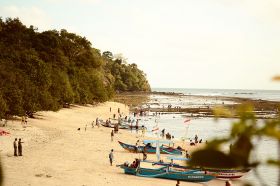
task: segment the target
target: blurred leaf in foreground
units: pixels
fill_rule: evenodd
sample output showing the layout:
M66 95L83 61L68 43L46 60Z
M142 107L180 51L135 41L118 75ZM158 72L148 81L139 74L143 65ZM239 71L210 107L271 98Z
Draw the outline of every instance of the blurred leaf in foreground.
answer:
M216 119L217 119L221 117L226 117L230 118L234 116L233 115L232 111L230 111L230 110L226 108L221 106L216 106L218 107L213 108L213 114L214 114Z
M278 76L274 76L272 80L275 81L280 81L280 75L276 75Z
M271 165L275 165L280 167L280 160L278 160L270 159L266 162Z
M249 166L249 159L250 153L253 148L253 146L251 142L249 137L243 134L239 136L236 142L235 142L230 150L230 156L233 157L234 157L236 163L240 166L245 167Z
M238 167L238 165L235 160L235 159L228 155L224 153L214 149L202 149L204 150L199 150L192 153L192 157L189 163L191 166L195 166L211 168L233 168Z

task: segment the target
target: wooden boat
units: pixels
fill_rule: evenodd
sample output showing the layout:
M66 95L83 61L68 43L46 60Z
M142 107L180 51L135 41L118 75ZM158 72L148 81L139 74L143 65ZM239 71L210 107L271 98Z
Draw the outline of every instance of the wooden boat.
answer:
M193 182L206 182L211 180L215 178L215 176L213 175L205 174L202 172L198 170L178 171L168 166L164 166L159 168L146 168L140 167L140 166L136 168L130 167L124 164L119 166L121 167L120 168L124 169L124 173L138 176L143 177L155 178L159 178L177 180Z
M250 171L250 169L221 169L203 168L198 168L195 170L200 170L206 172L204 173L209 174L211 175L216 174L216 178L225 179L236 179L240 178ZM191 169L195 169L193 167L183 166L177 165L179 164L163 163L159 162L155 162L152 164L159 165L167 165L171 166L172 164L172 167L177 169L183 171ZM177 160L184 160L188 161L187 158L177 158ZM167 159L172 159L176 160L175 156Z
M118 124L117 123L113 124L112 123L108 125L109 124L103 123L101 123L102 126L110 128L115 128L115 125L118 125ZM119 125L119 129L128 129L128 127L124 125Z
M236 179L240 178L250 171L250 169L203 169L208 173L206 174L210 173L209 174L215 173L218 175L215 177L222 179Z
M118 141L119 143L124 149L129 151L130 152L135 152L133 153L139 152L143 152L145 148L145 152L148 153L156 153L156 147L151 146L147 145L145 146L141 146L135 147L137 146L128 144ZM162 147L164 146L160 147L160 153L165 154L181 155L183 153L179 150L175 149L171 147Z

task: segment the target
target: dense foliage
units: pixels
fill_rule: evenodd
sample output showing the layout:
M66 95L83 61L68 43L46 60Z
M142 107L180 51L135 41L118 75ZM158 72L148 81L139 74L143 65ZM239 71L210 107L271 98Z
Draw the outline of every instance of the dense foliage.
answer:
M101 54L99 50L92 47L90 42L85 38L69 32L65 30L58 31L54 30L39 32L32 26L28 28L21 23L19 19L9 19L4 20L0 19L0 80L0 118L6 115L18 115L29 114L41 110L56 110L62 107L66 103L73 103L82 104L105 101L113 97L116 91L150 91L150 87L143 72L137 68L136 64L127 64L121 59L115 59L112 53L107 51Z

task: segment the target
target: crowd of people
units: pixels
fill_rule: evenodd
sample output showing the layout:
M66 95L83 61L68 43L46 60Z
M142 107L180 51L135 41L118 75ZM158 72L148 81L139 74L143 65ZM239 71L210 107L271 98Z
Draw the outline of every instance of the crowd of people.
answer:
M194 146L199 143L202 143L203 139L202 141L202 137L199 141L198 139L199 139L197 135L197 133L194 138L194 142L193 140L190 140L190 145L193 146ZM207 144L207 141L206 142Z
M169 140L173 139L175 137L168 132L165 134L165 130L164 128L161 132L161 137L166 139Z

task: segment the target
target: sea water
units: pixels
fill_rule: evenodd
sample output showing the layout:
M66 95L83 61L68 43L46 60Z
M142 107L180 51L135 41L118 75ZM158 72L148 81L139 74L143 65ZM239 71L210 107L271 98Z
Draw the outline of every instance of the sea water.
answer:
M208 141L214 138L221 138L228 135L233 121L232 119L220 119L217 121L212 118L199 118L193 119L187 124L184 123L185 117L179 114L164 114L157 118L160 131L165 128L165 135L168 131L175 139L180 141L184 137L188 139L193 139L196 134L198 135L199 139L203 139L203 142ZM254 159L257 160L263 161L268 158L277 158L277 143L274 139L266 138L255 142L256 147L253 153ZM266 184L270 186L277 186L277 169L272 167L266 166L262 166L258 168L261 178L263 178ZM147 136L156 136L151 132L155 123L155 117L146 117L141 123L147 127ZM252 170L247 175L241 178L241 180L248 181L255 186L261 185ZM225 150L230 150L226 148ZM183 147L183 140L182 145Z
M234 97L247 98L254 99L258 99L274 101L280 101L280 90L253 90L233 89L197 89L177 88L153 88L152 91L165 92L169 92L182 93L186 95L191 95L210 96L217 96Z
M199 136L199 139L208 140L208 141L214 138L220 138L229 134L231 126L234 121L233 119L220 119L217 121L212 118L200 117L202 118L192 117L189 123L185 125L184 121L188 114L162 114L158 119L158 123L160 130L165 129L165 134L168 132L180 141L182 137L185 137L193 139L196 134ZM206 96L213 96L242 97L256 99L280 101L280 91L254 90L220 90L198 89L153 89L153 91L182 93L187 95ZM156 107L161 107L170 104L173 106L196 107L203 105L219 104L220 99L201 100L201 98L191 100L179 98L175 98L167 95L163 96L157 95L152 95L151 100L152 104L156 102ZM268 138L264 138L255 142L255 149L252 156L253 156L255 160L264 161L270 158L277 158L277 149L278 149L276 140ZM264 181L268 186L276 186L277 184L278 168L267 166L260 166L257 170ZM248 181L256 186L261 185L261 183L254 174L254 171L250 171L242 180ZM155 123L155 117L150 116L142 119L141 123L145 125L148 131L151 131ZM147 132L147 135L151 136L155 135L152 132Z

